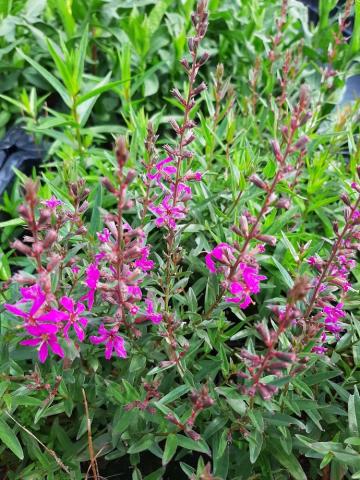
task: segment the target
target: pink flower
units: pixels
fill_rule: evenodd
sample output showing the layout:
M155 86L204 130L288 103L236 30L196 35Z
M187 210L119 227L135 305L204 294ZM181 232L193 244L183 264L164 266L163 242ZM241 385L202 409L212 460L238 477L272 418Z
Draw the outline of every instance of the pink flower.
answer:
M336 306L327 306L323 308L323 312L326 316L324 321L325 323L325 328L328 332L332 333L337 334L343 330L343 327L339 323L340 319L345 317L346 313L342 309L344 303L340 303Z
M101 324L98 331L99 336L90 336L90 340L93 344L97 345L101 343L105 343L105 359L108 360L112 357L113 352L115 349L115 353L118 357L125 358L128 356L127 355L124 344L124 339L120 336L115 328L108 330Z
M312 352L317 353L315 354L321 355L325 354L327 352L327 348L321 345L317 345L312 348Z
M157 217L155 223L157 227L167 226L173 229L176 227L176 220L185 218L184 208L182 207L170 205L170 202L173 198L169 195L162 200L160 204L156 206L152 206L150 209Z
M84 340L85 336L84 329L87 324L87 319L84 317L80 317L79 315L84 312L85 308L84 304L78 302L76 306L72 298L64 296L60 299L60 303L67 312L66 324L63 329L64 334L65 338L69 339L68 333L71 326L73 328L80 342Z
M268 277L258 274L258 266L254 260L254 265L249 265L245 263L238 263L234 255L234 248L226 243L220 243L209 253L205 256L205 264L211 273L223 273L225 280L225 284L232 296L224 298L226 302L238 304L241 309L246 309L252 302L250 294L256 294L260 292L260 282Z
M176 174L176 167L173 165L167 165L173 161L172 157L168 157L158 162L155 166L155 173L152 174L150 173L147 175L150 180L156 180L156 181L160 186L160 181L163 177L172 175Z
M228 244L223 242L219 244L210 252L206 255L205 259L205 263L208 269L212 273L216 273L217 271L216 265L214 259L221 262L227 262L234 259L232 252L233 252L233 248Z
M142 293L140 287L136 285L131 285L127 286L129 296L132 297L137 300L141 300L142 296Z
M313 266L316 265L317 261L315 257L314 256L310 256L307 261L309 265Z
M59 322L65 319L66 315L62 312L56 309L52 309L46 313L42 313L41 308L45 302L46 298L44 293L39 290L39 294L38 298L32 298L33 294L36 292L36 288L29 287L31 288L27 288L21 289L24 296L19 303L23 303L29 301L29 300L33 302L29 312L25 312L16 305L4 304L4 308L16 316L20 317L24 319L25 327L32 326L37 326L41 323L46 322Z
M43 201L43 205L44 203L49 209L54 210L59 206L62 205L63 202L59 200L54 196L53 195L50 199Z
M111 234L109 230L110 229L104 228L102 232L97 232L97 236L100 242L105 243L109 241Z
M48 324L41 324L43 325L31 326L27 326L27 332L34 338L21 341L20 344L26 346L38 346L38 357L40 362L43 363L45 362L48 356L48 351L49 347L54 353L62 358L64 357L64 353L57 339L56 334L58 329L56 325Z
M94 302L95 291L96 291L98 281L100 277L100 272L96 265L97 264L90 264L87 269L86 272L86 284L89 288L89 290L87 294L80 299L83 300L87 300L88 304L88 309L91 310L93 306Z
M234 303L238 304L239 308L244 309L245 309L252 303L253 303L250 296L249 295L244 293L243 296L239 297L226 297L225 300L228 303Z
M208 253L205 257L205 262L206 266L211 273L216 273L216 265L212 258L211 253Z
M256 294L260 292L260 282L267 279L267 277L262 275L258 275L257 273L257 269L255 267L249 266L245 264L241 264L240 266L242 269L243 280L244 280L246 286L250 293Z
M76 275L78 272L79 274L80 268L78 266L75 265L71 266L71 268L72 272Z
M148 259L149 253L150 253L150 249L147 245L147 247L143 247L141 251L141 257L135 261L135 266L143 271L147 271L152 269L154 267L154 263L153 261Z
M153 324L157 324L161 322L162 320L162 315L158 313L155 313L154 308L154 304L152 300L150 299L145 299L146 307L146 312L145 316L147 320L150 320Z

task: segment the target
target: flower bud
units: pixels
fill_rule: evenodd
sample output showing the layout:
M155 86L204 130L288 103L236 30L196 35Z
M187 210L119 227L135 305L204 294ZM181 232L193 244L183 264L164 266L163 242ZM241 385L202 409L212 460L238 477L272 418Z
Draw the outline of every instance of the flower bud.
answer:
M130 169L127 174L125 181L125 184L130 184L136 177L136 171L132 169Z
M54 229L50 229L46 235L44 240L43 243L43 247L46 249L50 248L57 239L57 233Z
M267 190L268 188L266 183L256 174L252 174L249 178L250 181L255 185L260 188L264 190Z
M309 138L305 135L303 136L301 136L296 143L295 142L294 148L298 150L303 150L308 142L309 142Z
M277 201L276 205L278 208L289 209L291 205L290 199L283 197Z
M276 237L268 235L258 235L256 238L259 240L272 246L275 246L277 242L277 241Z
M197 66L200 67L205 64L209 57L209 53L205 52L204 52L199 59L197 63Z
M83 213L87 210L89 206L89 203L86 199L80 206L78 210L79 213Z
M49 220L51 216L51 210L47 209L42 209L40 212L40 217L39 215L38 223L39 225L43 225L47 223Z
M247 238L249 233L248 222L246 216L242 215L241 215L239 220L241 235L246 238Z
M340 198L347 206L351 206L351 202L348 196L344 191L340 196Z
M256 329L261 337L265 345L268 346L271 344L271 339L269 331L267 326L266 325L261 323L261 324L256 325Z
M270 141L270 143L271 145L275 156L277 160L277 161L281 163L283 161L283 157L281 151L280 146L277 140L275 139L274 139Z
M187 72L190 70L190 66L188 60L186 58L182 58L180 61L181 64Z
M201 93L203 91L207 89L205 82L201 82L199 86L192 90L191 95L191 97L194 97Z
M180 92L177 88L173 88L170 93L184 106L188 105L187 104L186 100L183 98Z
M108 178L104 177L101 181L104 187L110 192L114 194L118 192L117 191Z
M18 209L18 211L20 215L24 220L29 221L31 217L31 215L30 211L26 205L20 205Z
M11 243L11 248L15 249L24 254L25 255L30 255L31 253L31 248L27 245L25 245L25 244L18 239Z

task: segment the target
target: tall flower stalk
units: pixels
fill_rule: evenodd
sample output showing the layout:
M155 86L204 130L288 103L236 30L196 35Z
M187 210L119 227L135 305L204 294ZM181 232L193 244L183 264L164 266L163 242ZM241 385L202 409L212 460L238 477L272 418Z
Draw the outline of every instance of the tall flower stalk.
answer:
M220 303L229 287L231 293L231 286L235 277L239 274L239 268L244 271L243 265L257 266L255 258L256 249L250 250L251 243L255 240L275 246L276 238L268 235L264 235L261 231L260 224L272 206L279 208L289 208L290 202L286 197L278 198L276 191L278 184L297 169L289 161L289 157L294 154L298 155L297 162L301 158L308 142L308 138L304 135L296 136L300 127L305 124L309 117L309 94L306 86L301 86L298 103L293 110L289 125L284 125L281 131L283 139L281 144L275 139L271 141L272 147L277 164L277 170L272 182L268 184L255 174L250 177L250 181L266 193L261 208L255 217L246 212L240 217L239 226L234 226L233 230L243 239L243 243L234 245L233 252L236 257L227 272L218 294L212 305L203 314L203 319L207 320ZM250 293L259 293L243 286L241 292L242 298ZM244 303L240 302L240 308L245 308L251 303L248 301ZM216 273L216 270L211 268L206 262L211 273ZM259 246L260 250L264 247Z

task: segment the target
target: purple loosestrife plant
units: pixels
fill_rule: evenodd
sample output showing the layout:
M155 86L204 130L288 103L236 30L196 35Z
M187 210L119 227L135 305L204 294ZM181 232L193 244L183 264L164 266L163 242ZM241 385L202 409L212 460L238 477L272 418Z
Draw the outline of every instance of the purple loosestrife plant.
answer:
M276 32L262 52L257 45L251 53L254 65L247 93L233 87L223 64L205 64L211 55L220 57L233 32L224 31L220 46L213 41L214 30L222 29L235 6L230 3L209 12L216 20L207 40L208 14L207 1L199 0L191 19L188 55L180 61L188 79L183 93L175 87L171 92L182 113L169 121L173 137L160 151L154 125L164 128L156 109L137 111L137 101L123 109L131 136L117 138L112 161L98 161L99 149L81 147L83 164L75 166L92 188L82 179L67 183L46 170L44 186L34 181L25 182L25 199L18 210L24 225L24 234L12 243L15 254L9 256L14 274L4 282L0 382L0 439L22 462L12 478L44 477L44 467L56 476L59 468L82 478L88 463L96 480L110 476L106 465L131 465L133 479L162 479L172 475L197 480L271 478L356 478L358 474L358 406L359 325L357 291L359 287L358 257L360 242L360 181L348 182L355 175L358 156L346 164L329 137L345 138L340 130L334 135L318 133L309 123L314 95L304 83L303 71L313 80L299 53L303 46L288 33L296 25L289 14L298 7L286 0L267 6L279 13ZM163 3L132 12L129 39L139 19L143 37L161 43L161 36L147 32ZM134 66L136 59L128 44L119 54L122 71ZM251 22L244 18L244 30L236 33L253 48ZM212 69L215 86L208 91L200 77ZM343 32L350 10L348 1L338 29ZM28 434L35 443L22 461ZM174 40L178 53L187 28L185 21L183 33ZM263 1L251 4L253 11L263 14ZM40 459L41 473L32 469L32 458ZM264 21L265 36L256 35L256 44L270 36ZM3 424L14 421L13 438ZM144 160L139 162L138 151L145 151ZM139 40L137 54L146 50ZM176 16L165 17L170 26ZM7 272L1 262L0 276ZM340 186L348 191L339 197Z

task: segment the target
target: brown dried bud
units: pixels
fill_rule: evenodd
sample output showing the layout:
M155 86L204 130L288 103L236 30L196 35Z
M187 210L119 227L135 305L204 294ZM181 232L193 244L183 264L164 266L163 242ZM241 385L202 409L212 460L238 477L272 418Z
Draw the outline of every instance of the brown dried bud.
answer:
M89 206L89 202L85 200L80 206L78 210L79 213L83 213L87 210Z
M90 189L89 188L85 188L82 192L80 196L80 201L82 201L86 199L90 193Z
M187 72L190 70L190 65L187 59L186 58L182 58L180 61L181 64Z
M195 140L196 137L195 136L193 133L190 133L184 140L183 138L182 145L182 146L186 146L188 145Z
M291 352L280 352L278 351L274 353L275 357L286 362L291 363L295 361L297 357L295 353Z
M268 400L276 393L277 389L277 388L271 385L260 383L257 386L257 390L258 392L264 400Z
M299 101L299 106L301 110L305 110L309 105L310 101L310 91L309 87L305 84L304 84L300 86Z
M290 291L288 293L288 298L292 300L294 303L305 298L310 287L309 281L307 277L303 276L299 276L295 281L294 285Z
M115 151L116 159L120 170L122 170L129 156L129 154L128 150L126 146L126 142L124 137L120 137L116 140Z
M209 57L209 53L205 52L204 52L199 59L197 63L197 66L200 67L204 65L205 64Z
M39 182L37 180L35 181L28 179L25 183L24 187L25 191L25 198L27 202L32 204L34 205L38 203L37 193L38 191L39 186Z

